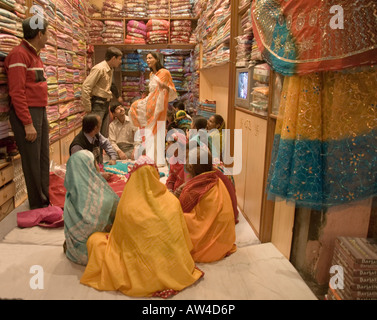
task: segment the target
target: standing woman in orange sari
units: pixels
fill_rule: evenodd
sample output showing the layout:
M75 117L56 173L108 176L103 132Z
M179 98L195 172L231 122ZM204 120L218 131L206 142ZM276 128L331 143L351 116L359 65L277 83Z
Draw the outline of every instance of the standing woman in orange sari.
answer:
M138 100L133 103L130 109L129 115L131 122L134 126L145 130L141 133L145 138L148 143L148 139L154 139L154 150L147 150L151 148L151 144L146 143L146 151L156 162L157 132L157 127L158 121L166 122L168 103L176 99L177 95L175 87L170 72L163 67L156 52L152 52L147 55L146 62L151 71L150 75L149 90L148 96L143 99ZM165 140L161 143L165 144Z

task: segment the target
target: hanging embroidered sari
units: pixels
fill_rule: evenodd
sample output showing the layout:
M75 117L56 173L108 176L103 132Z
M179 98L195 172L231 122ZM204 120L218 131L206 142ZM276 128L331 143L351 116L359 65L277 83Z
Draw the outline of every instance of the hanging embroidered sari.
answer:
M375 0L341 0L337 1L327 0L254 0L252 6L252 18L254 35L263 57L272 67L276 71L286 76L307 74L312 72L336 70L358 66L377 63L377 21L376 16L377 4Z
M364 70L350 69L342 71L315 73L311 75L286 77L283 86L273 148L267 188L270 199L280 198L295 201L296 205L320 210L325 208L371 197L377 195L377 67L364 68Z
M87 250L86 243L90 235L97 231L103 231L112 225L119 200L119 198L94 166L94 154L87 150L81 150L71 156L68 160L64 184L66 191L64 206L64 230L66 241L66 254L69 259L74 262L85 266L87 262Z
M127 182L119 204L114 223L110 234L102 233L96 233L91 236L88 241L89 262L80 282L100 290L118 290L126 295L138 297L151 296L166 298L177 293L195 282L204 275L196 266L190 254L192 245L179 201L176 197L169 192L164 184L159 181L159 173L153 161L146 157L141 157L137 162Z

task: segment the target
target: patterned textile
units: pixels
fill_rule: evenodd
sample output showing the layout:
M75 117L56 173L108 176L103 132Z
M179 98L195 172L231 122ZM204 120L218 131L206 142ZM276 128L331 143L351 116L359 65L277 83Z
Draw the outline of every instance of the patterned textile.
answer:
M117 210L115 220L110 234L98 232L92 235L88 241L89 262L81 279L81 283L95 288L99 290L118 290L127 295L136 297L151 296L166 298L175 294L194 283L203 276L202 272L196 268L190 253L192 246L181 208L178 199L168 191L165 185L159 181L158 170L152 161L146 157L141 157L136 164L126 185Z
M112 224L119 200L119 198L110 187L106 181L96 169L94 165L94 155L89 151L85 150L81 150L72 155L67 162L66 173L64 185L67 191L66 193L64 207L64 230L67 248L66 254L69 259L74 262L85 266L87 262L87 251L86 242L91 234L98 231L103 231Z
M168 102L175 100L177 95L170 73L167 69L161 68L156 74L150 73L149 94L146 98L138 100L133 103L129 112L129 116L132 124L136 127L150 129L155 135L157 131L157 121L166 121L166 117ZM158 83L161 82L169 87L169 90L161 90Z
M337 1L329 0L311 0L308 6L308 1L300 0L254 0L252 6L253 30L264 59L278 72L284 75L305 74L320 71L338 70L363 65L370 65L377 62L377 21L376 17L377 5L376 0L341 0ZM336 7L343 10L333 11ZM336 29L337 25L344 29ZM343 12L343 22L340 16Z
M309 75L286 77L283 86L277 123L267 190L271 199L280 198L296 202L296 206L302 206L320 210L325 208L371 197L377 195L377 67L365 67L362 69L350 69L346 71L315 73Z

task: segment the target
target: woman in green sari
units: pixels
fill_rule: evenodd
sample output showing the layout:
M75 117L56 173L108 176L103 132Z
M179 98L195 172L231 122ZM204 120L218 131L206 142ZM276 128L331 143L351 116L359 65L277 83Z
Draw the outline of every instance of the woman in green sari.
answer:
M88 260L86 242L91 234L98 231L109 231L114 220L119 198L99 172L96 166L93 154L87 150L81 150L70 157L67 163L67 167L64 185L67 191L65 196L64 213L64 231L66 240L65 244L66 250L66 256L72 261L78 264L86 265Z

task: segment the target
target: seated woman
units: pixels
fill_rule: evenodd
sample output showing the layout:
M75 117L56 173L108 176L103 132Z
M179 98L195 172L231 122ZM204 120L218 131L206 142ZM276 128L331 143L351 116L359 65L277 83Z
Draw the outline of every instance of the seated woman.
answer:
M193 177L184 185L179 198L194 248L191 253L196 262L211 262L219 260L236 251L235 220L235 214L232 199L226 185L223 180L221 172L212 168L212 156L208 148L202 147L197 147L189 150L186 160L185 168Z
M72 261L78 264L86 265L87 261L87 250L86 243L90 235L97 231L103 231L110 228L114 219L119 200L120 199L102 176L99 171L98 165L96 166L93 153L87 150L82 150L73 154L69 159L67 163L64 185L66 192L64 206L64 225L66 256Z
M209 135L211 138L211 146L210 148L215 158L220 158L218 159L222 160L222 150L223 146L222 145L223 141L222 130L225 129L225 122L222 116L218 114L215 114L208 119L207 124L207 128Z
M207 132L206 130L207 126L207 120L203 116L197 115L198 116L194 116L191 125L191 130L187 133L189 142L192 141L196 141L196 143L200 146L204 146L204 145L210 148L212 143L211 142L211 137Z
M180 291L196 282L203 274L196 266L190 254L192 245L180 204L177 198L169 192L164 184L159 181L159 172L153 161L144 155L138 159L126 185L120 201L111 233L96 233L91 236L88 241L89 262L80 282L99 290L118 290L126 295L135 297L152 296L166 298Z

